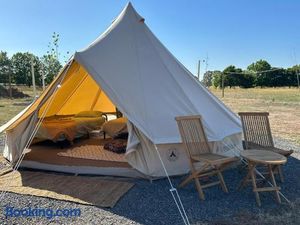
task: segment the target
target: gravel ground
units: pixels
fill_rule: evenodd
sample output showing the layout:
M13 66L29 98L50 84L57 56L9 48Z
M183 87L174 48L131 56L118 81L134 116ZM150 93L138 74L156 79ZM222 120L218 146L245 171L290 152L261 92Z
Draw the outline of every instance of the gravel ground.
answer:
M113 209L108 209L84 205L38 197L21 195L10 193L6 193L5 197L1 201L0 224L82 224L86 225L93 224L145 224L149 225L156 224L173 224L171 225L183 224L174 202L169 191L169 185L166 179L151 182L144 180L134 180L135 185L117 204ZM224 194L218 186L211 188L205 190L206 197L207 201L200 201L193 183L178 191L184 205L191 224L213 223L211 221L221 221L230 218L239 214L251 215L270 212L279 214L285 211L289 212L289 207L285 202L281 205L276 204L272 194L268 193L261 194L262 208L257 207L254 195L250 186L240 191L235 190L245 174L236 169L231 169L223 173L224 177L230 192L229 194ZM77 218L62 218L62 217L50 219L42 218L5 218L5 207L6 205L18 208L30 207L59 209L70 208L80 208L81 212L81 216ZM284 166L285 182L281 185L282 191L292 202L300 198L300 182L299 178L300 170L300 164L299 159L291 157L288 163ZM276 146L295 149L299 154L300 148L281 139L277 138L275 141ZM175 187L180 183L182 177L176 177L171 179Z

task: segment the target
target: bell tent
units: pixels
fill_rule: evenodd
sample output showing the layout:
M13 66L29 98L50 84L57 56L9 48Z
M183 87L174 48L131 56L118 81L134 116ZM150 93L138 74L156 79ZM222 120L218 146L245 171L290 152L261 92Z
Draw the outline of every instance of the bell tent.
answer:
M136 176L162 177L166 175L162 165L163 163L169 175L175 175L187 173L189 169L188 160L182 147L179 132L174 117L185 115L202 115L206 133L214 151L222 154L233 155L232 148L241 148L241 126L239 118L198 81L164 46L155 36L146 25L144 20L129 3L112 23L105 32L85 49L75 53L71 59L44 92L30 105L0 128L0 132L6 132L6 141L3 156L14 164L19 163L24 167L66 172L138 177ZM44 121L50 118L62 118L55 123L55 129L66 126L69 121L63 118L86 111L116 112L116 107L127 119L128 137L126 151L121 162L115 159L99 160L61 157L57 152L64 149L49 150L49 146L44 145L38 149L31 143ZM94 141L93 145L86 145L86 151L101 142Z

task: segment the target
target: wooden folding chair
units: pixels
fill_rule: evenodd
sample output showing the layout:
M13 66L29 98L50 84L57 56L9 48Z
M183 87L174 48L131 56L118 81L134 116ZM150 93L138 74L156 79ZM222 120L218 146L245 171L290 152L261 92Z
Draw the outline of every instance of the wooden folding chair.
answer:
M226 165L238 159L234 157L228 157L212 153L212 151L207 139L200 115L195 116L181 116L175 118L177 122L183 144L189 159L190 165L190 174L178 187L183 187L191 181L194 180L196 185L197 190L199 194L200 199L204 200L205 198L203 191L203 189L209 187L220 184L224 192L228 192L225 182L223 178L222 171ZM212 176L217 174L218 178L218 181L209 183L201 186L200 179L206 176Z
M243 129L245 144L245 149L256 149L269 150L280 154L286 157L290 156L293 152L293 150L285 150L275 147L274 144L272 135L268 115L269 117L269 112L238 112L241 119ZM283 175L281 166L279 166L278 171L281 181L283 181Z

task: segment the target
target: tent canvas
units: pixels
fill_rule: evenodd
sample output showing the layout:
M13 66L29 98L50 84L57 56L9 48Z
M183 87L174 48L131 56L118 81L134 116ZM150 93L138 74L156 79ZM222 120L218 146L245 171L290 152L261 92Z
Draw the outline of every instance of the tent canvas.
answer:
M164 46L149 29L144 20L129 3L103 34L99 37L85 49L76 53L60 73L38 99L17 116L0 128L0 132L6 131L6 143L3 155L14 164L19 159L31 136L39 120L52 115L67 115L86 110L112 111L117 107L128 119L128 125L129 135L126 153L126 159L133 169L138 171L147 176L159 177L166 176L155 149L156 145L169 174L174 175L186 173L189 169L186 156L183 150L175 119L176 116L201 114L204 124L208 139L212 144L214 151L224 154L234 154L229 150L229 146L241 149L241 126L239 118L200 83ZM109 175L119 175L117 170ZM171 159L171 155L175 152L176 157ZM80 166L75 170L80 173ZM30 168L30 162L25 165Z

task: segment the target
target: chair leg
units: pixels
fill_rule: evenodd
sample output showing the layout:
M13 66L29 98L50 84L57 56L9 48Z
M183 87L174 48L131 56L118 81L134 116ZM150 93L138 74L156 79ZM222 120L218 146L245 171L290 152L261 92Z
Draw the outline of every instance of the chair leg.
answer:
M280 180L283 184L284 180L284 176L282 171L282 167L280 164L278 167L278 172L280 179Z
M259 207L260 205L261 207L261 203L258 191L257 192L256 180L256 176L255 167L253 164L250 171L251 175L253 188L254 194L255 192L256 201Z
M268 165L270 175L271 181L274 187L277 188L277 186L273 172L272 167L271 165ZM278 203L281 203L281 199L279 193L279 191L277 190L275 190L275 196Z
M193 176L191 173L189 176L188 174L188 178L187 176L179 185L179 188L181 188L188 184L191 180L192 182Z
M273 172L273 175L275 171L277 173L274 175L278 174L280 181L281 182L283 183L284 182L284 178L281 165L279 165L273 166L272 164L271 168ZM271 176L269 172L267 172L269 173L265 175L264 183L266 183L267 180L272 178L269 176ZM267 166L268 171L269 171L269 167Z
M197 178L198 177L194 178L196 186L196 188L199 194L199 196L201 200L205 200L205 198L202 187L201 186L199 179Z
M253 169L253 165L251 164L249 164L248 167L248 172L245 178L241 181L239 185L238 190L240 190L245 186L246 186L247 183L249 178L251 177L251 170Z
M219 170L217 170L218 178L219 178L222 189L225 193L228 193L228 190L222 174Z
M238 169L238 172L241 173L245 170L247 169L247 165L240 165Z

